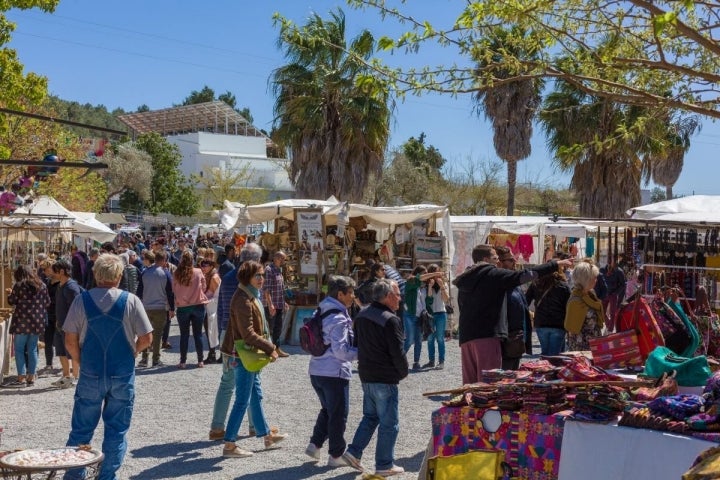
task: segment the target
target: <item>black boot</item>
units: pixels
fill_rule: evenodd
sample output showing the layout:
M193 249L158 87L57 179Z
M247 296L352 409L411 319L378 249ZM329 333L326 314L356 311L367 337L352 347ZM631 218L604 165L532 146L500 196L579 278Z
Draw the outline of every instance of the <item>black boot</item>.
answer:
M207 357L203 362L207 364L212 363L217 363L216 353L215 348L210 348L208 352L208 356Z

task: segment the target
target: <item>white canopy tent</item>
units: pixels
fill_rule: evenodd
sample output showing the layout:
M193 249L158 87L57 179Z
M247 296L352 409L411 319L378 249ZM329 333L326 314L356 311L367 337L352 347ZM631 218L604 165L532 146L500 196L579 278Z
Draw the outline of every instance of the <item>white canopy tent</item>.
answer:
M564 237L576 237L584 240L590 227L584 224L567 220L560 220L554 221L547 217L537 216L449 216L455 254L452 258L452 271L455 276L472 264L471 253L474 246L485 242L494 228L510 234L522 235L524 234L534 236L534 252L528 263L541 263L544 250L544 235L552 235Z
M12 216L6 217L11 219L16 216L19 218L34 219L33 221L38 221L42 219L59 222L57 228L62 228L68 232L84 238L89 238L99 242L112 241L116 235L110 228L95 219L93 213L83 212L71 212L68 210L52 197L48 196L40 196L30 205L19 207Z
M707 221L710 223L719 223L720 215L720 196L708 195L693 195L695 196L682 197L641 206L630 209L626 212L633 220L659 220L680 221L689 220L695 222ZM670 217L659 218L659 217L676 214L693 214L686 216L681 215Z

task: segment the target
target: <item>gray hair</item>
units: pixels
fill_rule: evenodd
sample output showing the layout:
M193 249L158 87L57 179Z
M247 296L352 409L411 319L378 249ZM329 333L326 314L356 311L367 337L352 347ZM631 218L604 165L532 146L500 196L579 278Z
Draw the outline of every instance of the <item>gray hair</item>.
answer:
M88 256L91 257L99 255L99 249L97 248L91 248L89 252Z
M118 282L123 274L124 266L120 256L113 254L106 253L100 255L95 262L92 268L96 283L103 284Z
M240 252L239 259L240 262L251 261L260 261L263 252L262 248L259 244L255 243L247 243Z
M372 300L375 302L382 302L389 294L393 292L393 286L397 285L396 281L385 278L381 278L376 281L373 285L372 292Z
M328 288L327 295L336 299L337 299L340 292L347 293L348 290L356 288L356 283L352 278L345 276L333 275L328 276Z
M572 277L574 283L586 289L590 286L591 282L599 275L599 269L594 265L584 261L576 264L573 270Z

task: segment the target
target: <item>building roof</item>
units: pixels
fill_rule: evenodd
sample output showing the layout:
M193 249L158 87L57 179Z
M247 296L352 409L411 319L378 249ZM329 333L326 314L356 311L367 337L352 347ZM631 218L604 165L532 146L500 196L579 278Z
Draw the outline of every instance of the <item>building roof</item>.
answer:
M142 134L150 132L156 132L164 136L198 132L204 132L234 135L261 137L268 138L265 134L260 131L225 102L216 100L215 101L151 111L120 115L118 118L136 134Z

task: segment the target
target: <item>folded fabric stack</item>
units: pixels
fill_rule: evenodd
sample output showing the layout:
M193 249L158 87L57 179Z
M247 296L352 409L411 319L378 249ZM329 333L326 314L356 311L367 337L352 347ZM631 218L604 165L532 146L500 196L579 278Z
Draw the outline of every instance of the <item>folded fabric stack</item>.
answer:
M625 409L629 396L623 388L597 384L577 388L572 407L573 411L572 418L581 421L605 423L616 419L621 412Z
M548 415L567 409L569 404L566 401L566 388L559 385L545 384L534 384L527 387L523 396L523 405L522 410L529 413Z
M520 410L523 406L523 397L528 385L518 384L513 384L511 385L498 385L496 403L497 407L502 410L513 411Z
M520 364L519 371L529 371L536 377L541 377L547 380L556 380L558 377L558 372L563 367L553 365L550 361L542 359L530 361Z
M495 369L491 370L485 370L481 371L479 380L480 382L489 384L502 382L505 383L513 383L516 377L515 372L510 370Z

